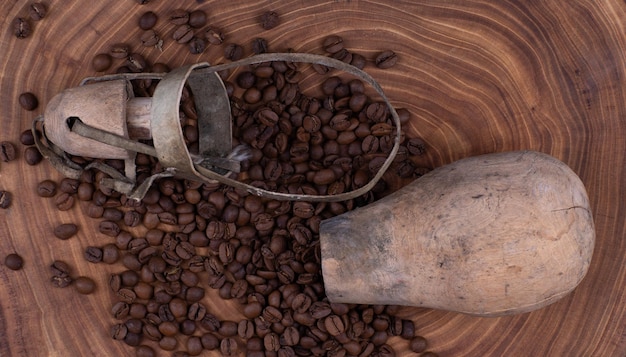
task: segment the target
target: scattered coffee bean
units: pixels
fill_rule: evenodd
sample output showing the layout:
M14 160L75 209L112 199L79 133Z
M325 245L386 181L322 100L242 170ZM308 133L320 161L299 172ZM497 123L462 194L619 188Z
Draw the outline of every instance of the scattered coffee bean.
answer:
M152 11L147 11L141 15L138 21L138 24L141 29L146 30L152 29L156 24L158 19L158 16Z
M188 23L191 27L196 28L200 28L205 26L207 22L207 17L206 13L202 10L195 10L188 14L190 15L189 16Z
M235 44L229 44L225 46L224 51L224 57L229 60L236 61L242 58L243 56L243 47L239 45Z
M67 223L65 224L61 224L55 227L54 231L54 235L58 238L62 240L65 240L70 238L76 234L78 230L78 226L75 224L71 223Z
M206 48L206 40L202 38L197 37L193 37L191 41L189 43L189 50L191 54L200 54L204 52Z
M340 37L335 35L331 35L331 36L326 37L323 42L323 46L325 51L331 54L337 53L338 52L343 49L344 49L343 39Z
M100 54L95 55L93 59L92 60L92 67L94 71L99 72L103 72L107 70L111 67L112 63L112 57L108 54L104 53L100 53Z
M92 263L98 263L102 261L102 258L103 254L102 249L97 247L92 246L88 246L85 251L85 255L84 255L86 260Z
M15 253L11 253L6 256L4 262L5 266L12 270L21 270L24 264L23 258L19 255Z
M172 34L172 38L177 42L181 44L185 44L191 41L191 40L194 36L194 32L191 27L187 24L183 24L176 28Z
M1 142L0 143L0 158L3 162L7 162L12 161L16 158L16 150L15 145L11 142L7 141L3 141Z
M56 194L57 190L57 185L54 181L50 180L44 180L39 183L37 187L37 194L41 197L52 197Z
M33 145L35 144L34 137L31 130L27 129L28 130L24 130L20 135L20 139L19 139L21 144L27 146Z
M16 37L21 39L29 37L32 33L32 30L30 25L27 19L21 17L17 17L12 21L13 32Z
M263 13L260 18L260 23L263 29L268 30L274 28L279 25L280 19L278 13L277 13L273 11L268 11L264 13Z
M181 9L176 9L169 13L169 20L172 24L177 25L183 25L188 23L189 19L189 12L185 10Z
M268 52L268 45L267 40L266 40L262 38L255 38L252 42L252 49L255 54L259 54ZM267 67L270 68L272 67Z
M11 206L12 200L12 196L11 192L4 190L0 190L0 208L5 209L9 208Z
M383 69L387 69L393 67L397 62L398 58L397 54L393 51L389 50L388 50L381 52L375 59L375 64L378 68Z
M81 277L76 278L74 282L74 285L77 291L81 294L86 294L84 295L90 294L95 290L96 286L95 282L91 279L91 278L83 276L79 276Z
M38 98L31 92L24 92L19 95L18 100L21 107L26 110L31 111L35 110L38 106L39 102L38 103Z
M24 159L27 164L32 166L36 165L42 161L43 157L39 151L35 146L29 146L31 147L27 147L24 151Z
M157 33L153 30L147 30L141 35L140 40L142 45L146 47L149 47L156 46L161 42L160 38Z
M73 195L68 193L61 193L60 195L56 196L55 200L55 204L58 210L62 211L66 211L71 209L74 205L75 200Z
M427 347L427 343L426 339L421 336L416 336L410 341L409 346L409 348L411 351L416 353L420 353L425 351Z
M38 21L42 19L46 16L47 12L47 8L46 7L43 3L37 2L36 3L32 3L29 8L29 14L30 18L34 21Z
M121 44L115 44L110 47L109 54L111 57L119 59L123 59L127 58L130 53L130 48L128 45L119 43Z

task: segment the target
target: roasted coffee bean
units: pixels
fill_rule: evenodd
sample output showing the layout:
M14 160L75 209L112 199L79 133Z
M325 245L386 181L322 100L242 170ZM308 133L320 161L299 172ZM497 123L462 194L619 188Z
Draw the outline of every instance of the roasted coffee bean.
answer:
M65 224L61 224L55 227L54 231L54 235L58 238L64 240L68 239L75 235L76 234L78 230L78 226L75 224L71 223L67 223Z
M383 69L391 68L392 67L396 64L398 60L398 56L395 52L390 50L388 50L381 52L375 59L375 64L378 68Z
M215 28L208 28L204 31L204 35L208 42L213 45L219 45L223 43L225 38L222 32L219 30Z
M16 37L21 39L29 37L32 33L32 29L27 19L20 17L18 17L13 20L12 24L13 32Z
M56 194L57 190L57 185L54 181L50 180L44 180L39 183L37 187L37 194L41 197L52 197Z
M130 53L127 58L126 64L129 69L133 72L141 72L147 67L147 63L142 55L141 55L137 53Z
M271 332L267 334L263 338L265 350L268 351L272 351L277 352L280 348L280 338L277 333Z
M120 226L115 222L113 221L106 220L101 222L100 221L98 228L99 232L105 235L112 237L116 237L120 234L121 230Z
M86 248L85 253L84 255L86 260L93 263L98 263L102 261L102 257L103 253L101 248L96 247L92 246L90 246Z
M161 40L158 34L153 30L147 30L142 33L142 34L140 38L141 44L145 47L150 47L159 45L159 44Z
M218 330L219 333L223 336L228 337L232 337L237 335L238 327L238 323L237 323L233 321L227 320L222 322Z
M235 61L240 60L243 56L243 47L239 45L230 43L224 47L224 57L229 60Z
M128 304L132 304L135 300L136 298L136 294L132 289L128 288L121 288L121 289L117 291L116 295L117 299L124 302Z
M109 52L108 52L111 57L119 59L123 59L127 58L130 53L130 48L128 45L119 43L121 44L115 44L110 47Z
M93 70L97 72L103 72L107 70L111 67L112 63L112 58L109 54L105 53L101 53L94 56L91 63L92 65Z
M55 275L51 277L51 281L52 285L58 288L64 288L72 284L73 280L69 275L65 274L61 275Z
M9 208L11 206L12 200L12 196L11 192L4 190L0 190L0 208L5 209Z
M329 334L333 336L337 336L345 331L345 327L341 317L340 317L336 315L328 315L324 320L324 325Z
M164 350L167 351L171 351L175 349L178 343L177 339L173 337L169 336L164 336L160 339L159 343L159 347Z
M24 264L23 258L19 255L15 253L11 253L6 256L4 262L5 266L10 269L13 270L21 270Z
M188 23L191 27L196 28L200 28L205 26L207 22L207 17L206 13L202 10L195 10L190 13Z
M145 345L141 345L136 348L135 353L136 353L136 357L155 357L156 353L152 347Z
M125 319L128 316L130 308L129 304L126 303L122 301L117 301L113 306L111 311L114 318L121 320Z
M352 53L352 58L350 62L351 65L360 69L362 69L364 68L366 64L366 60L364 56L360 55L361 54Z
M268 45L267 41L263 38L255 38L252 42L252 51L256 54L260 54L268 52ZM268 68L272 68L270 67L265 67Z
M38 107L39 101L38 103L38 98L31 92L24 92L19 95L18 100L19 103L22 108L28 111L32 111L36 109Z
M221 340L220 345L220 352L221 352L223 356L234 356L238 354L239 348L235 339L231 337L228 337Z
M183 335L187 335L188 336L193 335L196 329L196 325L194 321L188 319L184 319L180 324L180 331Z
M79 276L81 277L76 278L74 282L74 286L75 286L77 292L81 294L90 294L96 289L96 285L95 283L91 278L83 276Z
M20 135L20 139L19 139L21 144L27 146L33 145L35 144L34 137L32 131L27 129L28 130L24 130Z
M180 25L187 24L189 20L189 12L183 9L176 9L172 11L171 11L169 15L169 20L172 24L176 25Z
M119 258L119 253L118 249L116 245L112 243L111 243L104 245L102 248L102 262L106 263L107 264L112 264L116 262Z
M261 25L263 29L268 30L274 28L279 25L280 19L278 13L277 13L273 11L267 11L261 15L260 20L259 20Z
M66 193L62 193L56 197L55 200L55 204L58 210L62 211L66 211L72 208L74 204L75 200L73 195Z
M196 37L194 37L190 40L189 45L189 50L191 54L200 54L204 52L206 48L206 40L202 38ZM193 140L193 142L197 141L198 140ZM194 133L197 132L196 130Z
M326 37L323 42L323 46L325 51L331 54L337 53L338 52L343 49L344 49L343 39L340 37L335 35L331 35L331 36Z
M42 161L43 157L37 148L33 146L29 147L24 150L24 159L27 164L32 166L36 165Z
M124 341L127 345L132 346L134 347L139 345L141 342L142 337L141 334L128 332L128 333L124 339Z
M116 324L111 327L110 333L111 337L115 340L124 340L128 332L128 329L126 325L122 323L118 324Z
M62 261L56 260L50 266L50 270L54 277L55 276L69 276L71 272L68 264Z
M138 21L138 25L141 29L146 30L152 29L156 24L158 19L158 18L157 14L152 11L148 11L143 13L140 17Z
M177 42L181 44L184 44L190 42L194 35L194 33L190 26L186 24L183 24L176 28L172 35L172 38Z
M45 17L47 13L47 9L45 5L43 3L37 2L36 3L32 3L29 7L29 14L30 18L34 21L39 21Z
M0 142L0 160L7 162L12 161L16 158L17 154L16 149L14 144L8 141L4 141Z

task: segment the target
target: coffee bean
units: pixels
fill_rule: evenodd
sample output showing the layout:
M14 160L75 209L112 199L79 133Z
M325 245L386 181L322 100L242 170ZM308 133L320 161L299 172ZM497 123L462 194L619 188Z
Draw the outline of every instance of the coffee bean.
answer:
M141 72L147 67L147 63L142 55L135 53L130 53L127 58L126 64L130 71L135 72Z
M352 57L350 64L355 67L359 69L363 69L364 68L366 64L366 60L365 57L359 54L354 53L353 52Z
M194 35L194 33L190 26L186 24L183 24L176 28L172 34L172 38L177 42L181 44L184 44L190 42Z
M206 48L206 40L202 38L197 37L193 37L189 43L189 50L191 54L200 54L204 52Z
M206 25L207 21L207 17L206 13L202 10L193 10L189 15L188 23L191 27L196 28L200 28Z
M54 181L50 180L44 180L39 183L37 187L37 194L41 197L52 197L56 194L57 190L57 185Z
M86 260L92 263L98 263L102 261L102 257L103 253L101 248L96 247L92 246L90 246L86 248L84 256Z
M111 237L115 237L120 234L121 230L120 226L115 222L113 221L106 220L101 222L100 221L98 228L99 232L103 234Z
M11 253L6 256L4 262L5 266L12 270L21 270L24 264L23 258L19 255L15 253Z
M135 353L136 353L136 357L155 357L156 353L152 347L145 345L141 345L136 348Z
M335 35L331 35L331 36L326 37L323 42L323 46L325 51L331 54L337 53L338 52L343 49L344 49L343 39L340 37Z
M157 46L160 42L161 40L157 33L153 30L147 30L142 33L142 34L140 38L141 43L144 47L148 47Z
M9 208L11 206L12 200L12 196L11 192L4 190L0 190L0 208L5 209Z
M91 279L91 278L83 276L79 276L81 277L76 278L74 282L74 285L77 291L81 294L86 294L84 295L90 294L95 290L96 286L95 282Z
M56 197L55 200L55 204L58 210L62 211L66 211L72 208L74 204L75 200L73 195L66 193L62 193Z
M243 47L239 45L230 43L224 47L224 57L229 60L235 61L240 60L243 56Z
M78 230L78 226L75 224L71 223L67 223L65 224L61 224L55 227L54 231L54 235L58 238L64 240L68 239L75 235L76 234Z
M32 30L30 25L27 19L19 17L18 17L13 20L12 24L13 32L16 37L21 39L29 37L32 33Z
M260 54L268 52L268 45L267 41L263 38L255 38L252 42L252 51L256 54ZM265 67L268 68L272 68L270 67Z
M169 20L172 24L177 25L183 25L188 23L189 19L189 12L185 10L181 9L176 9L172 11L171 11L169 15Z
M112 63L112 57L108 54L104 53L100 53L100 54L95 55L92 60L92 67L94 71L99 72L103 72L107 70L111 67Z
M279 25L280 19L278 13L277 13L273 11L268 11L264 13L263 13L260 18L260 23L263 29L268 30L274 28Z
M139 19L138 22L139 27L144 30L148 30L153 28L156 24L158 19L157 13L156 15L153 11L147 11L142 14Z
M109 55L114 58L120 59L124 59L127 58L130 53L130 48L127 44L119 43L120 44L115 44L110 47L109 51Z
M38 98L31 92L24 92L19 95L18 100L19 103L22 108L28 111L32 111L36 109L38 107L39 101L38 103Z
M221 352L223 356L234 356L238 354L239 348L235 339L231 337L228 337L221 340L220 345L220 352Z
M30 18L34 21L38 21L42 19L46 16L47 12L47 8L46 7L43 3L37 2L36 3L32 3L29 7L29 14Z
M381 52L375 59L375 63L378 68L383 69L387 69L393 67L397 62L398 58L397 54L393 51L389 50L388 50Z
M26 148L24 152L24 158L27 164L32 166L36 165L42 161L43 157L37 148L33 146Z
M12 143L8 141L4 141L0 142L0 160L7 162L14 160L16 157L16 152L15 145Z
M215 45L219 45L223 43L225 39L224 35L223 34L220 30L213 28L207 28L204 32L204 36L210 44Z

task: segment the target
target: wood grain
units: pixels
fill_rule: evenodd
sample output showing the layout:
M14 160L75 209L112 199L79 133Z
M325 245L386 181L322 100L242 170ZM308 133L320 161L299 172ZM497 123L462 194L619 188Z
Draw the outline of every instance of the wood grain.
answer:
M597 231L596 249L588 275L573 293L557 303L536 312L505 318L479 318L433 310L405 308L402 315L413 319L434 350L442 356L621 356L626 350L626 272L623 261L626 252L624 216L626 179L625 66L626 3L617 0L527 1L450 0L446 1L229 1L188 1L181 3L154 0L143 7L130 0L111 2L71 0L60 2L46 1L50 12L44 20L33 24L34 35L26 39L15 39L9 25L16 16L27 16L27 1L5 1L1 3L0 54L0 140L16 140L55 93L78 84L83 77L95 75L90 66L91 57L117 42L127 42L152 62L165 62L173 66L200 61L224 62L221 47L212 47L199 57L169 40L171 28L162 18L157 26L166 40L162 50L140 48L137 18L148 9L161 14L174 7L203 8L208 12L210 23L224 30L228 42L242 43L250 54L250 41L259 35L267 39L273 52L292 48L300 52L322 53L321 41L330 34L342 35L348 48L371 59L380 51L392 48L401 58L393 69L377 70L370 62L366 69L379 81L396 106L408 108L413 115L407 130L424 138L430 149L422 164L435 167L466 157L484 153L529 149L548 153L565 162L580 176L588 191ZM0 212L0 257L16 250L26 259L24 270L15 272L0 266L0 356L133 356L133 350L109 338L111 295L103 288L108 271L119 271L119 267L88 264L81 258L85 246L101 244L107 239L96 233L95 222L84 215L80 205L67 212L56 211L51 200L38 199L33 188L44 178L61 178L47 163L32 167L20 161L0 164L0 189L13 191L16 200L11 208ZM76 274L93 276L101 287L94 295L80 296L72 291L49 288L47 266L54 258L71 262ZM67 241L59 241L49 233L57 223L73 222L82 227L78 236ZM206 299L210 309L224 318L239 319L237 307L217 299ZM268 8L280 13L282 22L277 28L263 32L256 18ZM17 96L23 91L32 91L40 98L40 108L31 114L18 107ZM406 342L392 340L399 351L406 351Z

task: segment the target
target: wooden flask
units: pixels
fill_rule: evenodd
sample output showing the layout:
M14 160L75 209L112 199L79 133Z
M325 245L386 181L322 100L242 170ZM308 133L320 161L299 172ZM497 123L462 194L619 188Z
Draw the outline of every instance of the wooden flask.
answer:
M407 305L447 310L483 316L496 316L526 312L543 307L563 297L576 287L587 272L591 260L595 238L593 221L585 188L576 174L562 162L548 155L529 151L483 155L461 160L434 170L400 190L372 204L321 222L320 233L323 277L327 296L331 302Z

